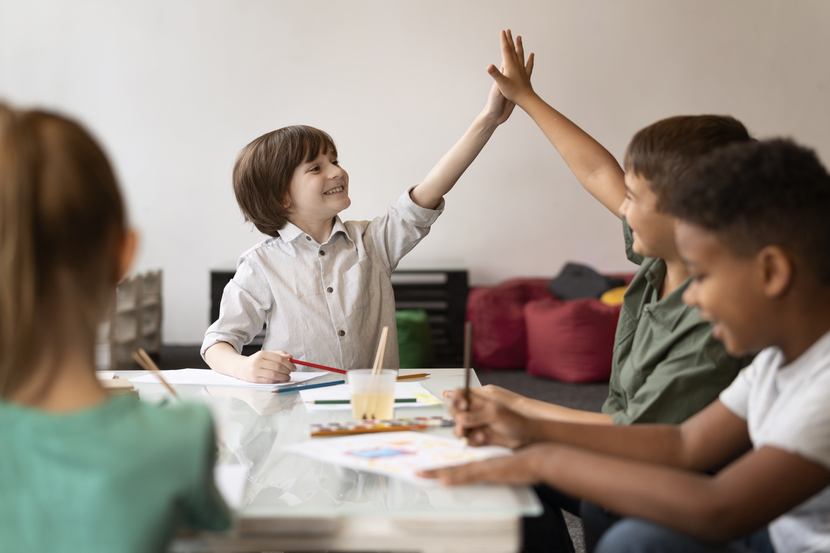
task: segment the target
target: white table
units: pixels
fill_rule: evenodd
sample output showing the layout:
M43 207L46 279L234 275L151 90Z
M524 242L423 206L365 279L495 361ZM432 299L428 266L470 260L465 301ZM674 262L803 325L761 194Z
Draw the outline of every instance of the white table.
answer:
M429 553L473 551L499 553L517 552L521 539L521 516L536 516L542 511L534 493L528 487L476 486L423 488L401 480L339 467L280 451L281 446L309 439L309 424L348 419L350 411L310 411L296 393L277 395L265 390L195 386L174 386L183 400L203 402L211 408L217 425L220 445L219 463L240 463L250 470L243 508L238 513L238 526L231 532L219 534L202 533L195 537L175 541L172 551L319 551L332 549L340 551L418 551ZM420 383L439 398L443 390L463 387L463 369L403 369L400 374L430 372L432 377ZM169 400L169 393L159 384L137 384L141 400L153 402ZM395 407L396 417L446 415L445 406L422 408ZM147 373L141 371L119 371L121 379ZM443 435L451 435L451 428L428 430ZM314 382L343 378L332 373Z

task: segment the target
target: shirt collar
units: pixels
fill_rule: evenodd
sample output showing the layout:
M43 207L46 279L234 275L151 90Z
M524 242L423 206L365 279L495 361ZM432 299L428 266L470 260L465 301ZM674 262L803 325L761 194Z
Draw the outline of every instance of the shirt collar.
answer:
M296 239L307 235L304 231L292 223L287 221L283 228L279 230L279 235L282 240L287 243L293 242ZM345 235L347 239L352 240L347 231L345 226L339 216L336 216L334 222L332 231L329 242L339 233L341 233Z
M333 227L331 236L329 240L330 242L338 233L342 233L349 241L353 241L340 217L336 215Z
M652 288L655 300L650 309L653 316L661 321L669 328L673 330L686 316L687 312L693 309L683 302L682 296L692 280L689 278L669 294L658 300L656 299L660 288L665 278L667 269L664 260L657 258L646 258L645 276Z

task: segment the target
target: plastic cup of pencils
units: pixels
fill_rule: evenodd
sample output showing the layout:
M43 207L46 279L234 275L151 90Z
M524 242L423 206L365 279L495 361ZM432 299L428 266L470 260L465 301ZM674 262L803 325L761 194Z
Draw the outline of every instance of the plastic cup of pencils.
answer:
M347 371L347 380L350 387L352 412L354 420L385 420L394 418L395 387L397 376L397 371L392 369L383 369L379 375L373 375L371 369L356 369Z

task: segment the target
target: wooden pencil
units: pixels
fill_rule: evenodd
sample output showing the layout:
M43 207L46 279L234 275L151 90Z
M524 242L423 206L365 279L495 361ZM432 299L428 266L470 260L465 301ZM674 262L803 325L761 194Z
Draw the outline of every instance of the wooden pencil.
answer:
M163 376L160 370L143 348L139 348L138 350L132 353L132 357L142 368L155 374L161 382L174 397L179 398L178 394L166 380Z
M402 375L397 377L397 380L401 380L418 378L422 378L429 377L431 373L415 373L417 374Z
M464 370L465 376L464 397L466 405L465 411L469 411L471 399L470 394L470 385L472 368L471 367L472 344L473 336L473 323L468 320L465 324L464 353ZM463 433L463 439L466 444L469 436L469 430L465 429Z

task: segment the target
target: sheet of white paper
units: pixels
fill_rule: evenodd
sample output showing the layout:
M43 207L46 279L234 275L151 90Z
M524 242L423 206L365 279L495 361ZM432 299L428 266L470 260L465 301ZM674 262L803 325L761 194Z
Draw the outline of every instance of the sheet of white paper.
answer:
M419 401L415 403L401 403L395 405L400 408L425 407L439 405L443 402L431 393L418 382L397 382L395 386L395 399L415 398ZM319 400L350 400L350 388L348 384L299 391L304 402ZM351 410L350 404L325 405L306 403L307 409L317 411L328 411Z
M223 386L261 389L271 389L308 380L330 374L326 372L295 372L291 374L291 380L285 383L277 384L259 384L247 382L206 369L189 369L169 370L163 371L163 375L167 383L179 385ZM160 383L155 374L150 373L145 375L129 379L131 382L146 383Z
M244 494L247 482L248 471L243 465L216 465L214 468L214 479L218 490L228 506L235 510L243 508Z
M435 486L439 484L437 480L420 478L414 474L422 470L464 464L493 457L512 454L509 449L497 446L469 447L457 439L416 432L390 432L388 433L366 434L329 438L318 438L284 447L284 451L345 467L400 478L422 486Z

